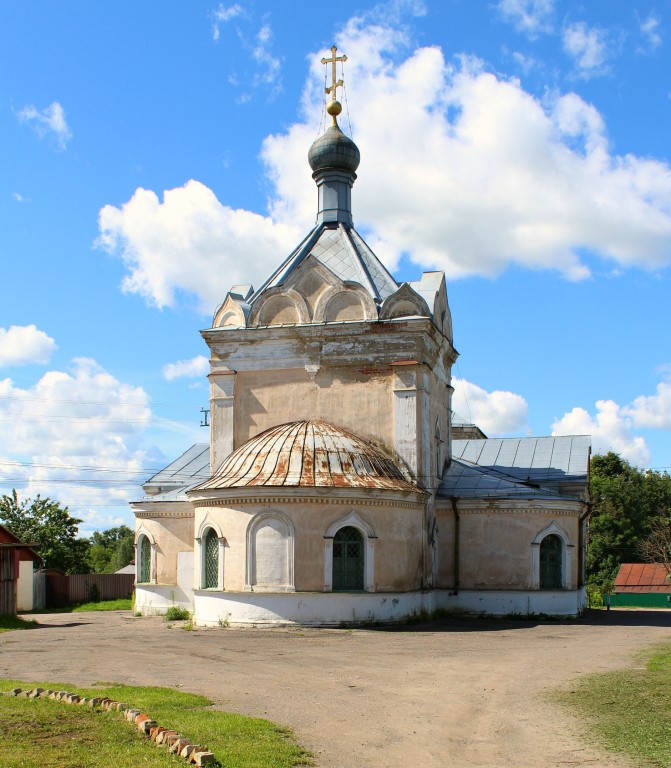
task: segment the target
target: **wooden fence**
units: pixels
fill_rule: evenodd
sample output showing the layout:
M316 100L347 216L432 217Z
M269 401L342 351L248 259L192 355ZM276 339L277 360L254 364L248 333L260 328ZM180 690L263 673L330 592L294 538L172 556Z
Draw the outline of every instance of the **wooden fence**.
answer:
M14 615L16 612L16 557L14 549L1 547L0 550L0 615Z
M59 572L46 571L46 607L63 607L68 604L99 600L108 600L131 597L135 582L135 574L83 574L65 575Z

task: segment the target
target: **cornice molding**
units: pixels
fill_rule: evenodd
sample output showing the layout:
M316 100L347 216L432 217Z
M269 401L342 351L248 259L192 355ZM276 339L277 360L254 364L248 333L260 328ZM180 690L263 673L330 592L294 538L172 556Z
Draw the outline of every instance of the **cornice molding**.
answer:
M490 504L482 500L473 500L465 503L462 499L458 504L458 512L460 516L467 515L547 515L579 518L583 512L584 502L578 501L565 503L560 506L555 503L541 504L537 502L533 505L526 504L499 506L495 504ZM451 506L444 503L435 504L435 514L454 514ZM468 503L467 507L462 505Z
M425 507L425 503L421 501L379 499L347 497L341 498L310 496L280 496L260 495L256 496L204 499L193 502L195 509L214 507L223 507L261 505L271 504L276 505L312 504L348 506L352 505L369 507L408 508L420 510Z
M183 519L194 518L194 511L176 511L172 512L168 511L160 511L135 511L135 517L138 519L151 519L160 518Z

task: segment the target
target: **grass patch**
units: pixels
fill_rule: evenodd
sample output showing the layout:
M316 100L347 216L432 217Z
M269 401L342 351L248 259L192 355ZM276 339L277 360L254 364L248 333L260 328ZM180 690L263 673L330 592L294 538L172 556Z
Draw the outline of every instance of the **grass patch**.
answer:
M132 608L132 598L122 598L118 599L92 602L83 603L72 606L72 612L103 611L126 610L130 611Z
M656 649L648 659L640 661L640 667L614 672L594 674L581 679L568 690L555 695L561 703L575 710L586 723L589 735L608 749L625 755L635 760L638 765L671 766L671 644L666 644Z
M47 613L64 613L96 611L133 610L132 598L121 598L110 600L92 601L81 603L77 603L61 607L54 607L34 610L26 613L32 613L36 614Z
M0 768L13 768L19 761L23 768L110 768L185 766L183 759L175 757L138 734L136 727L125 721L120 713L100 712L47 699L29 699L0 696L0 735L3 747L0 751ZM267 721L213 710L210 701L204 697L165 688L124 686L106 683L92 688L75 688L68 684L40 683L0 680L0 691L22 688L40 687L70 691L89 696L107 697L128 703L148 714L160 724L174 729L194 742L208 746L220 763L229 768L291 768L312 764L309 754L293 742L289 731Z
M0 633L8 631L26 629L31 629L37 626L37 622L34 620L26 620L16 616L0 616Z

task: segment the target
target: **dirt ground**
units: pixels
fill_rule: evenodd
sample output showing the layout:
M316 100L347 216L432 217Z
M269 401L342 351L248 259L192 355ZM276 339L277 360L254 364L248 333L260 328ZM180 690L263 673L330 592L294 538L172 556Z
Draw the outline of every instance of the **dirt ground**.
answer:
M420 768L487 766L595 766L599 768L632 765L586 745L580 738L580 723L549 702L543 694L583 674L638 664L637 653L660 641L671 640L671 611L615 610L595 613L581 621L540 623L460 619L393 629L320 630L316 629L198 629L189 633L176 624L171 629L159 618L134 618L128 612L39 615L40 629L0 634L0 677L88 685L98 681L178 687L210 697L222 709L263 717L292 728L298 741L313 752L320 768L379 768L393 766Z

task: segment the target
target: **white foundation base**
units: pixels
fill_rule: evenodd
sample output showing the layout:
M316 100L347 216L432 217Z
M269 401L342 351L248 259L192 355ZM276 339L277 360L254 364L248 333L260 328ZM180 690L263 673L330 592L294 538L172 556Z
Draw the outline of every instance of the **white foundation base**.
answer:
M461 591L456 595L446 590L404 593L300 593L236 592L197 590L189 594L175 586L153 585L137 585L135 608L145 615L163 614L171 605L178 605L194 612L194 623L201 626L256 625L280 625L335 626L351 624L396 622L436 611L461 614L502 616L511 615L530 615L577 616L585 606L585 589L566 591Z

